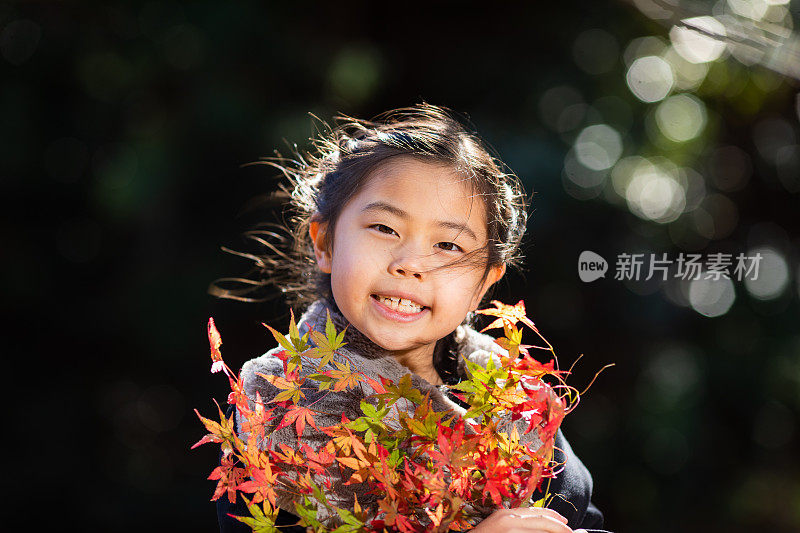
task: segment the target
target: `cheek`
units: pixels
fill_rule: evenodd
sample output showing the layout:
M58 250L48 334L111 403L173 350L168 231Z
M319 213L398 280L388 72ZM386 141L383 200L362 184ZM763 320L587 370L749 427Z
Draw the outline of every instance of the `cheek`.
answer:
M462 273L462 275L446 276L437 281L443 292L442 296L460 312L462 309L471 310L475 309L479 304L483 294L482 288L482 284L479 277Z

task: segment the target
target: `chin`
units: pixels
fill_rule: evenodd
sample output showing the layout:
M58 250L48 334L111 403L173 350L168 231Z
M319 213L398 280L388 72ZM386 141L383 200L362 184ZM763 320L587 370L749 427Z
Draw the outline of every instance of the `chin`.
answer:
M374 343L380 347L388 351L402 351L417 348L419 344L410 342L405 339L392 338L385 335L380 336L380 338L376 338L372 335L367 335L368 338Z

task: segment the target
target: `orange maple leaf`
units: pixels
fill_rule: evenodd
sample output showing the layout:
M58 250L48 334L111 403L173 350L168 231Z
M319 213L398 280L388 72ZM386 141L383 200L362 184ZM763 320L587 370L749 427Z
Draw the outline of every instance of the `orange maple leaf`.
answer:
M496 300L490 302L495 305L495 309L487 309L477 310L476 313L500 317L480 331L483 332L490 329L501 328L505 326L514 326L517 322L521 322L529 327L539 334L538 330L532 321L527 318L523 299L513 306L508 305Z
M349 360L345 365L334 360L333 363L337 366L338 370L331 370L325 373L336 380L333 386L333 389L336 393L349 388L355 388L360 381L364 381L364 377L362 373L353 371L350 367Z

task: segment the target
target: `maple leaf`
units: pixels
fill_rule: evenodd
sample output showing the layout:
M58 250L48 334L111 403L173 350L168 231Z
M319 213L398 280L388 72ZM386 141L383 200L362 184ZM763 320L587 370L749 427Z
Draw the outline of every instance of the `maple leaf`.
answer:
M293 312L289 311L291 315L289 337L287 337L265 323L262 323L271 333L280 346L284 348L288 357L283 363L288 366L288 372L294 371L296 367L300 365L300 355L308 349L308 332L301 337L295 321Z
M538 330L532 321L527 318L525 310L524 301L520 300L515 306L508 305L494 299L491 304L495 305L495 309L487 309L477 310L476 313L500 317L488 326L482 329L481 332L506 326L514 326L517 322L521 322L529 327L533 330L538 333Z
M305 398L305 394L302 392L301 387L305 380L305 377L298 377L294 374L287 374L287 377L266 374L258 372L256 374L264 379L277 388L283 390L273 398L270 403L280 402L290 400L295 404L299 402L301 398Z
M492 397L496 400L496 404L503 409L511 409L515 406L527 400L528 396L525 391L520 388L514 387L509 388L499 388L492 391Z
M394 526L399 531L403 532L416 533L417 529L413 527L412 522L400 512L399 506L399 502L395 500L384 499L379 502L380 509L387 514L383 519L383 523L388 526Z
M524 356L523 358L516 360L512 366L514 370L536 377L546 374L557 374L554 368L554 361L552 360L545 364L540 363L539 361L530 356Z
M286 465L305 466L306 463L304 457L295 449L290 447L283 443L278 444L280 451L276 451L272 450L270 453L278 462L288 464Z
M535 347L532 345L524 345L520 343L520 341L516 339L516 333L512 333L510 337L504 337L495 340L495 343L505 349L508 353L507 359L516 359L520 353L527 355L529 354L528 348ZM520 335L521 338L521 331L516 330Z
M274 409L267 410L261 396L259 391L256 391L255 408L242 416L241 431L245 433L249 433L255 431L259 436L263 435L263 431L270 423L273 418L272 414Z
M367 421L377 426L385 428L383 421L390 409L389 407L384 407L379 409L367 401L363 399L360 403L360 407L365 416Z
M252 517L244 517L236 516L231 514L230 516L250 527L254 533L280 533L280 530L275 525L275 518L278 510L269 507L269 504L265 501L263 505L264 510L254 503L249 500L244 496L242 496Z
M339 370L331 370L327 373L334 378L333 389L336 392L356 387L360 381L363 381L363 374L360 372L354 372L350 367L350 363L348 360L345 365L334 360L334 364Z
M235 378L229 374L229 380L231 391L228 396L227 403L231 405L236 405L239 410L244 414L249 415L249 399L244 389L243 379L240 374Z
M332 531L332 533L354 533L363 531L363 519L359 519L355 513L341 508L336 508L336 511L344 523Z
M290 407L283 419L275 429L276 431L288 426L294 422L298 439L302 437L307 422L313 427L318 429L314 421L313 411L309 408L295 405Z
M343 330L338 335L330 317L330 312L328 309L325 334L317 331L311 331L310 336L316 346L308 355L317 358L321 359L317 369L320 370L328 364L337 350L347 344L343 341L347 327Z
M230 442L235 436L233 414L229 419L224 415L219 405L217 405L219 413L220 419L219 423L201 416L196 408L194 411L209 432L190 448L194 449L203 444L211 442L218 443L223 443L223 451L232 449Z
M564 417L564 409L563 405L557 397L556 400L548 404L549 408L545 415L547 422L540 430L539 434L543 442L547 442L552 439L553 439Z
M217 373L224 370L228 374L230 374L223 360L219 349L222 343L221 337L215 325L213 317L210 317L208 323L208 337L210 346L212 363L211 370L212 373Z
M384 386L376 380L372 378L367 375L364 375L364 379L366 383L370 386L375 394L382 394L386 392Z
M308 445L304 443L301 446L301 451L306 458L308 466L315 470L316 472L321 474L325 472L325 468L331 465L335 460L335 456L323 448L318 452L315 451Z
M401 399L405 399L417 404L422 404L425 400L420 390L412 386L411 374L405 374L397 384L387 378L380 376L381 381L384 388L385 392L377 396L385 401L387 405L392 405Z
M499 457L499 451L496 447L490 453L481 455L476 462L476 466L482 471L485 476L484 487L484 499L487 491L495 505L502 505L502 496L512 497L506 485L520 476L513 473L506 460Z
M471 453L474 449L474 442L465 442L465 423L463 419L458 419L452 428L439 423L437 426L437 432L436 441L437 447L429 452L430 458L436 462L441 463L438 468L442 468L447 465L453 469L461 468L471 464Z
M253 503L258 503L265 500L270 502L273 507L275 506L276 496L274 488L280 471L273 470L270 462L267 461L263 468L251 468L249 472L251 478L238 486L239 490L249 493L253 493Z
M238 485L242 482L246 469L235 466L233 454L229 454L222 457L220 466L216 467L208 477L209 480L219 480L211 501L215 501L227 492L228 499L230 503L236 503L236 490Z
M358 440L347 427L350 421L343 415L341 425L323 428L323 431L332 438L329 444L332 448L330 451L338 450L341 454L350 455L354 446Z
M355 470L348 483L355 482L360 483L366 481L369 477L373 465L378 461L377 448L374 442L370 444L369 450L366 448L359 438L347 430L349 441L345 446L349 447L355 457L350 456L336 457L336 459L341 465Z

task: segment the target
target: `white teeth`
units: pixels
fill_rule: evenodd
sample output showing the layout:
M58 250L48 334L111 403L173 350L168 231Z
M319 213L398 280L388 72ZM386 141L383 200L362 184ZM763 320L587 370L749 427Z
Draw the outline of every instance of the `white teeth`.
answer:
M377 295L377 298L385 305L391 309L410 314L421 312L424 307L410 300L396 297L389 297Z

